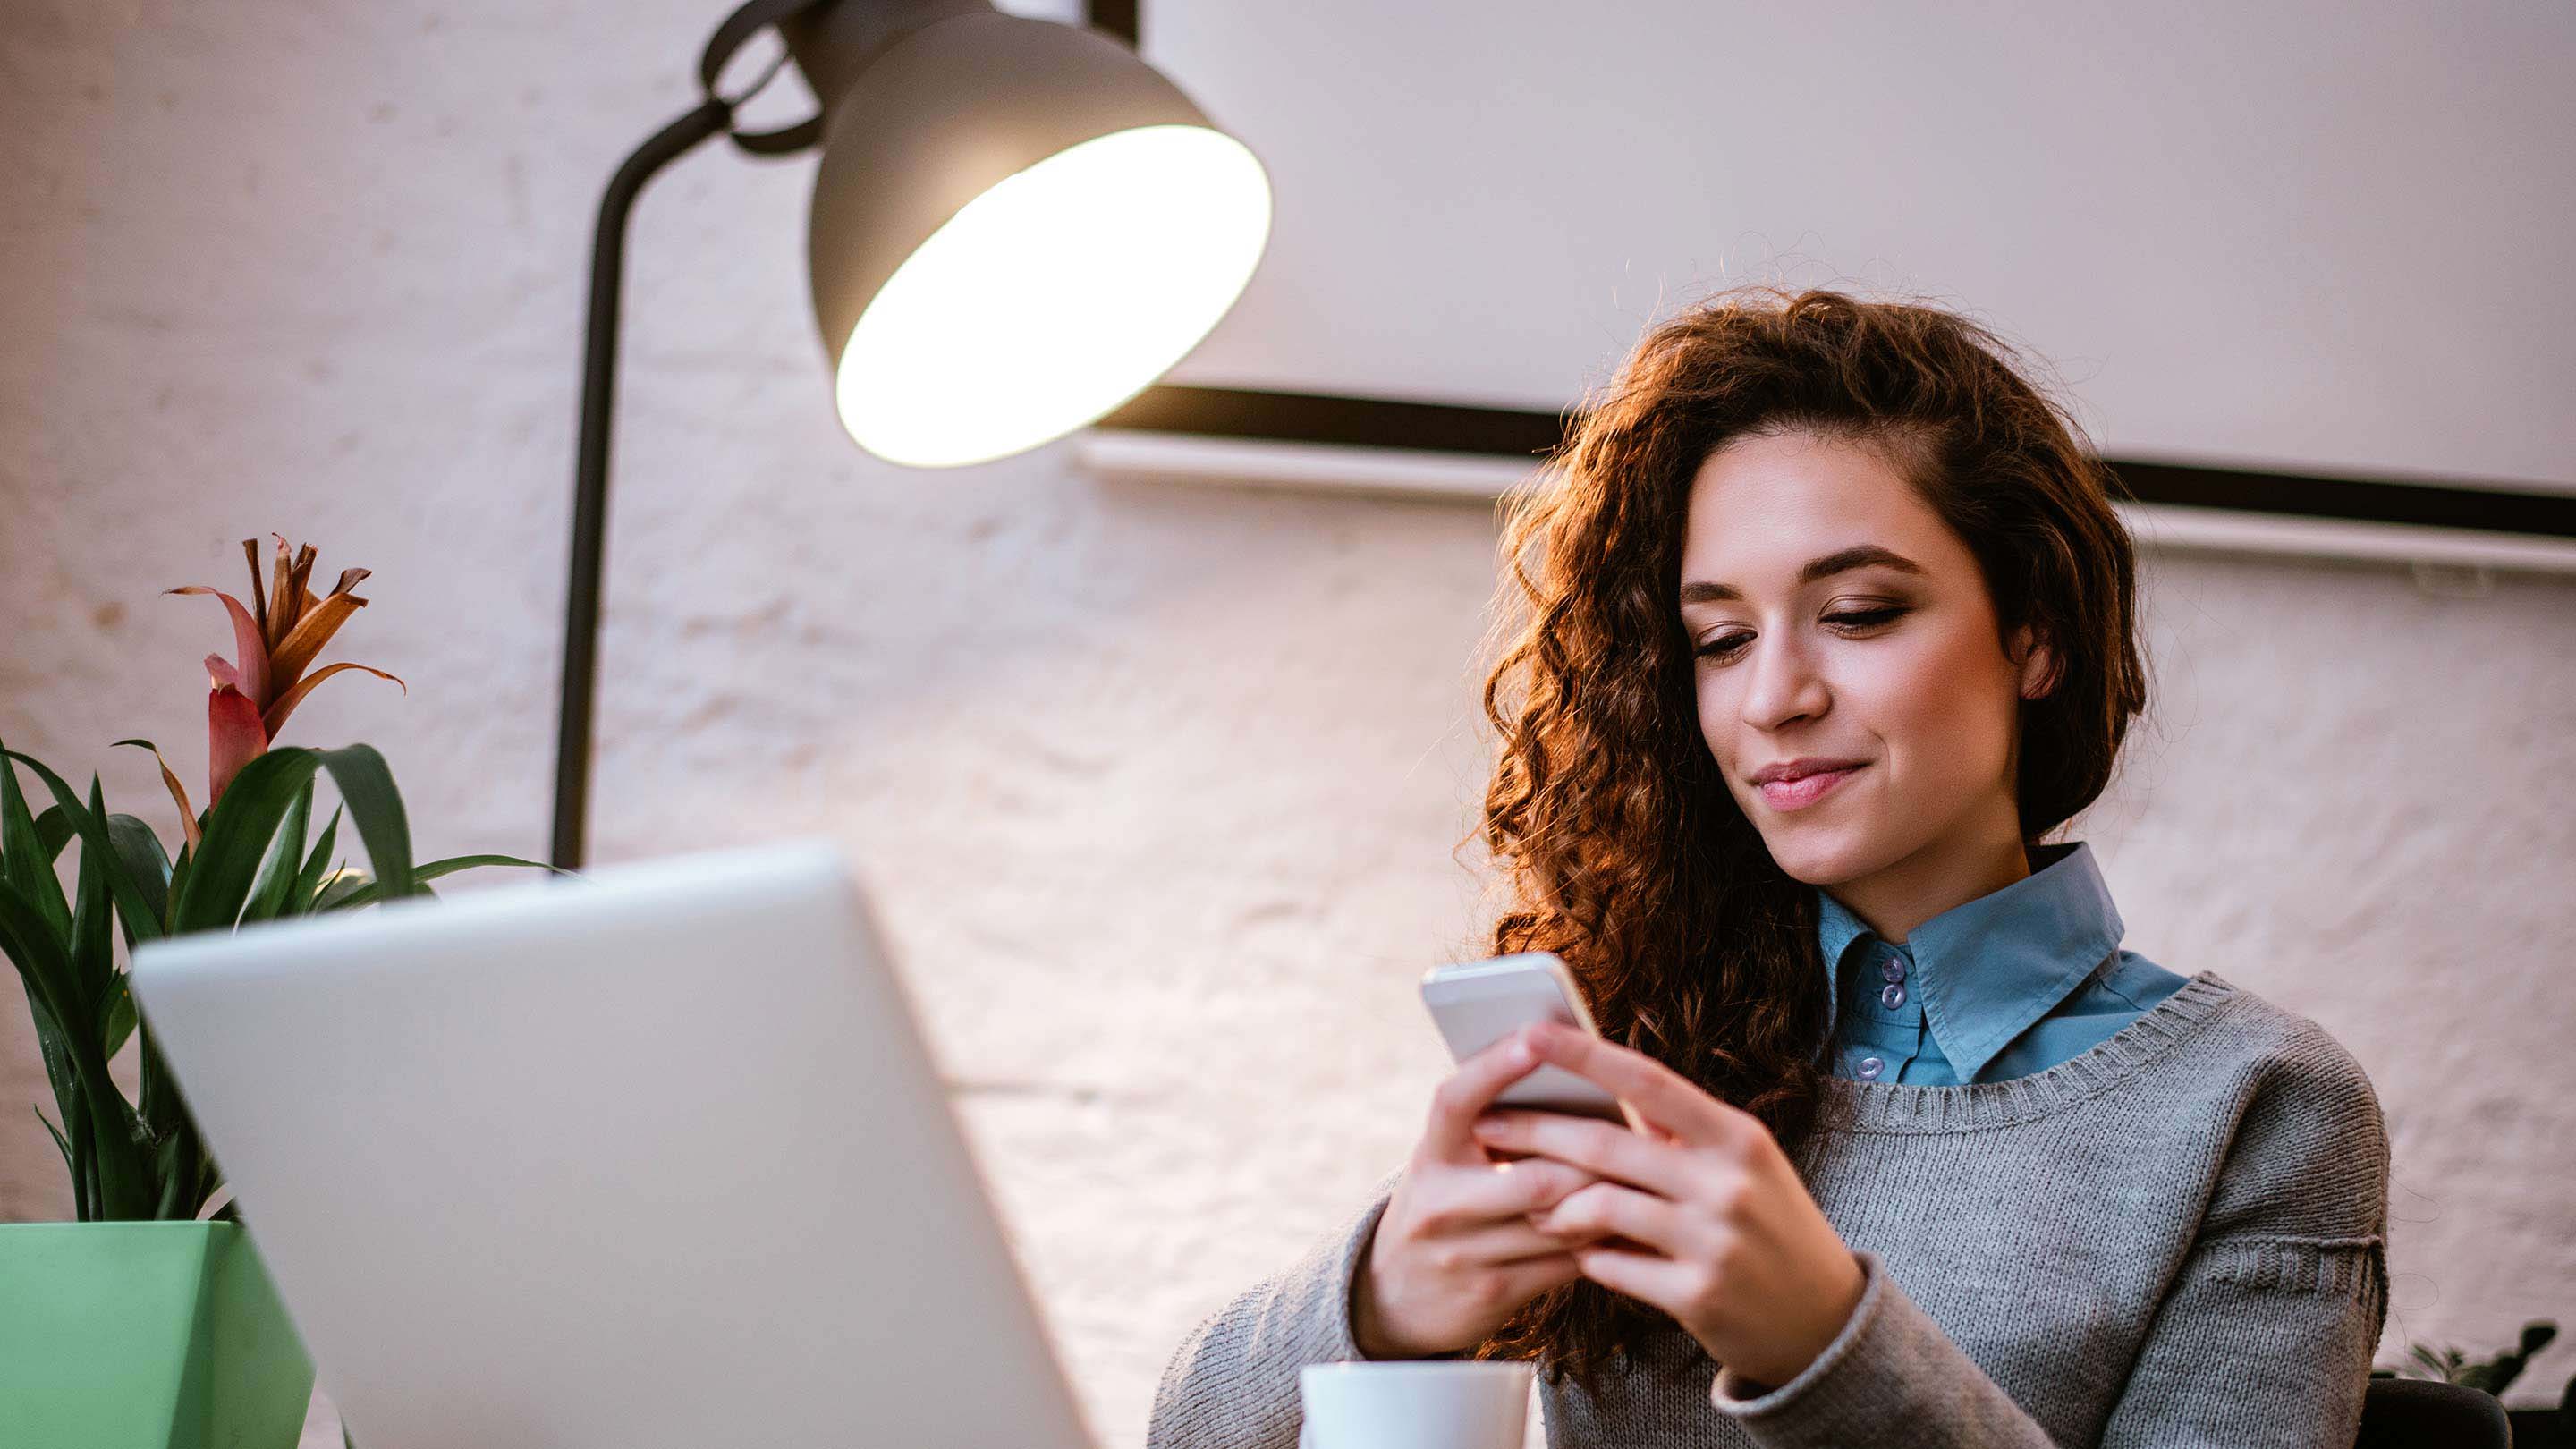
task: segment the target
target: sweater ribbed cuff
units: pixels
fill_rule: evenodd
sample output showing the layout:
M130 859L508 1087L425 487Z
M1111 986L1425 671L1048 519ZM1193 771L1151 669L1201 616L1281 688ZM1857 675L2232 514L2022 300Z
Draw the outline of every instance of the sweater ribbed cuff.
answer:
M1751 1427L1753 1421L1783 1417L1793 1404L1808 1397L1816 1384L1833 1373L1834 1368L1848 1355L1878 1312L1887 1284L1883 1261L1867 1248L1853 1250L1864 1271L1864 1291L1841 1329L1809 1365L1787 1384L1775 1386L1754 1381L1730 1367L1722 1365L1711 1387L1711 1401L1717 1408Z
M1380 1192L1340 1243L1331 1278L1339 1310L1323 1316L1329 1321L1322 1342L1311 1346L1304 1362L1372 1361L1356 1342L1353 1309L1357 1280L1379 1222L1389 1204L1390 1184L1382 1184Z
M1871 1249L1853 1249L1865 1272L1865 1289L1844 1327L1813 1362L1786 1384L1766 1387L1722 1367L1710 1387L1710 1403L1738 1424L1764 1449L1846 1449L1888 1441L1892 1425L1911 1443L2046 1443L2037 1426L1888 1274L1883 1260Z

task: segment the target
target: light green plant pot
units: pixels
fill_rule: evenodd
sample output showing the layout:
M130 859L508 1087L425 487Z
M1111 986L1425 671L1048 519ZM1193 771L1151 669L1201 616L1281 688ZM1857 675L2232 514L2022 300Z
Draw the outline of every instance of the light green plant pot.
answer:
M305 1419L314 1379L314 1368L252 1244L239 1226L227 1221L0 1224L0 1441L49 1449L294 1449Z

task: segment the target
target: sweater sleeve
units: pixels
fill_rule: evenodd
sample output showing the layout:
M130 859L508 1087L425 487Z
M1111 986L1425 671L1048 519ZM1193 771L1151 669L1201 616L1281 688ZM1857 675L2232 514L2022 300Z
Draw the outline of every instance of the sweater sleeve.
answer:
M2390 1147L2379 1102L2363 1069L2338 1042L2312 1026L2274 1066L2240 1123L2193 1251L2168 1291L2101 1439L2104 1449L2219 1444L2256 1449L2350 1449L2357 1436L2370 1365L2385 1323L2387 1300L2385 1245Z
M2269 1066L2234 1134L2193 1246L2159 1303L2099 1444L2108 1449L2351 1449L2386 1306L2384 1242L2389 1151L2378 1103L2359 1064L2313 1027ZM1773 1388L1721 1368L1710 1388L1710 1401L1765 1449L1933 1445L1983 1449L2053 1449L2049 1435L1890 1278L1876 1252L1855 1249L1867 1277L1863 1295L1840 1333L1796 1379Z
M1302 1421L1299 1369L1309 1364L1363 1359L1350 1323L1350 1293L1378 1223L1401 1176L1401 1169L1384 1179L1357 1213L1326 1233L1290 1266L1241 1292L1197 1325L1182 1341L1163 1373L1149 1417L1145 1449L1295 1449Z

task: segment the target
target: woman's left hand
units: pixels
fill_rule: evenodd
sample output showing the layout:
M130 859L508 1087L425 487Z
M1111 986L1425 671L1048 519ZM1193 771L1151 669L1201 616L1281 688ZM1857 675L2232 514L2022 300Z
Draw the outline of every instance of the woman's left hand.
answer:
M1493 1109L1480 1115L1472 1133L1486 1147L1562 1160L1606 1179L1575 1191L1530 1221L1574 1239L1626 1239L1629 1247L1591 1241L1571 1250L1585 1277L1663 1310L1689 1331L1718 1363L1764 1387L1784 1385L1815 1360L1846 1324L1866 1285L1861 1264L1817 1206L1766 1125L1644 1054L1555 1023L1525 1029L1541 1059L1610 1090L1646 1120L1648 1132L1558 1112Z

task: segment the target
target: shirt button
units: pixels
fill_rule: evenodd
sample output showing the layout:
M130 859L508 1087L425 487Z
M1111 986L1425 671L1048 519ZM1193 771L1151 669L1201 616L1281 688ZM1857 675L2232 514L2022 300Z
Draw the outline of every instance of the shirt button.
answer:
M1891 956L1881 963L1881 973L1885 981L1892 982L1902 981L1906 974L1906 967L1901 958Z
M1874 1080L1882 1073L1885 1064L1882 1058L1873 1055L1861 1059L1857 1064L1858 1075L1864 1080Z
M1901 1006L1906 999L1906 988L1902 985L1891 981L1882 991L1880 998L1884 1006L1891 1009Z

